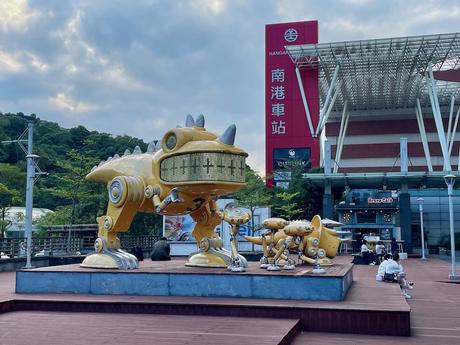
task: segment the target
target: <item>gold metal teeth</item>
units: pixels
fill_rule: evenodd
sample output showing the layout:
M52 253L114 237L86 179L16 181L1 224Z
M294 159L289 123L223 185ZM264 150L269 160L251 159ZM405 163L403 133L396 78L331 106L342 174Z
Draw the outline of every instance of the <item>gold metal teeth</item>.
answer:
M245 183L245 156L226 153L204 152L198 153L190 153L172 156L163 160L160 166L160 176L163 181L170 182L214 181L219 182L232 182Z

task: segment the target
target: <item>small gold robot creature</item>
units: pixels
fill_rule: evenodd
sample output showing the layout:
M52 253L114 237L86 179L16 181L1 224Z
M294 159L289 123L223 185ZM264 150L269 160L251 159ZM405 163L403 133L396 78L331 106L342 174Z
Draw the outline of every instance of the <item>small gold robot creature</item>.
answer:
M299 262L310 264L318 264L327 266L333 264L332 260L337 254L341 239L336 236L341 232L326 228L322 225L320 216L316 215L311 222L303 221L287 221L281 218L270 218L263 221L262 225L269 230L267 234L264 234L259 237L244 236L248 241L262 246L263 252L263 256L260 261L260 267L272 271L280 270L280 265L286 270L295 269L295 261L290 257L289 252L292 251L297 252Z
M217 209L216 201L220 196L236 192L245 185L245 160L247 153L234 145L236 130L235 125L230 125L220 137L205 130L205 118L201 115L195 120L188 114L185 126L169 130L163 137L160 149L156 151L152 142L144 154L137 146L131 154L127 149L122 157L116 155L96 167L86 176L86 180L107 183L108 187L109 201L106 215L97 219L99 229L95 247L96 253L87 256L81 265L82 267L131 269L139 267L136 257L120 249L119 232L127 232L134 217L137 212L149 212L161 215L179 215L190 214L197 224L192 233L198 245L198 251L190 255L186 265L209 267L244 267L246 260L234 250L230 252L224 249L222 239L217 236L214 229L224 218L224 213ZM248 220L248 214L229 212L228 220L236 233L239 225Z

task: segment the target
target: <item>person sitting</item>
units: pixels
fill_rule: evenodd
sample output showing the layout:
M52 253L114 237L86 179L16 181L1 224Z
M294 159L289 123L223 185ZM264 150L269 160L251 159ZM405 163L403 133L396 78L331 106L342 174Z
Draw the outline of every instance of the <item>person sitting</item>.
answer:
M373 252L369 249L367 245L367 241L363 239L363 241L361 247L361 253L363 258L364 264L369 265L375 265L376 263L374 260L374 256Z
M388 259L392 258L391 254L386 253L383 257L383 259L378 268L378 271L376 277L376 281L384 281L384 277L386 269L386 267L388 263Z
M384 280L392 282L398 282L403 293L403 295L406 299L410 299L411 295L408 294L407 290L413 288L414 283L410 282L406 280L406 275L401 264L399 262L399 254L395 253L392 259L388 259L385 268Z
M167 241L167 237L161 237L160 240L155 243L152 250L151 259L153 261L158 261L171 260L170 253L170 246Z
M375 252L379 259L379 262L383 262L384 256L386 253L385 245L384 245L382 241L379 241L375 247Z
M144 256L142 248L140 246L136 246L131 249L131 254L135 255L139 262L144 260Z

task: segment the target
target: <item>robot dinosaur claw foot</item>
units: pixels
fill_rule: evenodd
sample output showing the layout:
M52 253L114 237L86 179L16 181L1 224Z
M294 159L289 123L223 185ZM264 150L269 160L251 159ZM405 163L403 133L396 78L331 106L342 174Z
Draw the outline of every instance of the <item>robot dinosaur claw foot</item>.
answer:
M96 253L87 256L80 266L84 268L93 268L116 269L135 269L139 267L138 259L135 256L120 249L108 248L105 240L98 238L95 242L95 247Z

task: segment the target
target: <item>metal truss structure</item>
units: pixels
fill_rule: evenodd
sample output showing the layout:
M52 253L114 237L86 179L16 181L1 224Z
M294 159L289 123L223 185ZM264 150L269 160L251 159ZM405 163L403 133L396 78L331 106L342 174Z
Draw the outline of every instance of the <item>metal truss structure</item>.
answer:
M454 117L455 100L460 98L460 33L444 34L328 43L322 44L292 45L285 48L296 68L296 72L312 137L320 137L330 116L341 119L340 132L337 141L336 164L332 171L337 172L350 115L400 115L415 114L418 124L429 172L433 170L423 119L423 110L431 109L435 121L444 161L444 171L451 171L450 159L460 112L460 108ZM313 128L300 77L300 69L315 68L319 69L320 106L319 123ZM449 121L448 128L443 127L441 110L447 110Z
M358 110L403 109L407 108L414 109L418 97L423 107L429 106L428 88L425 79L425 74L428 70L428 66L433 65L433 72L439 71L460 69L460 33L366 40L318 44L296 45L284 47L298 69L311 68L319 68L320 82L321 106L328 105L333 85L337 92L335 104L336 109L343 109L345 101L348 100L348 110L352 112ZM460 84L437 80L436 85L440 106L449 106L452 94L457 97L460 93Z

